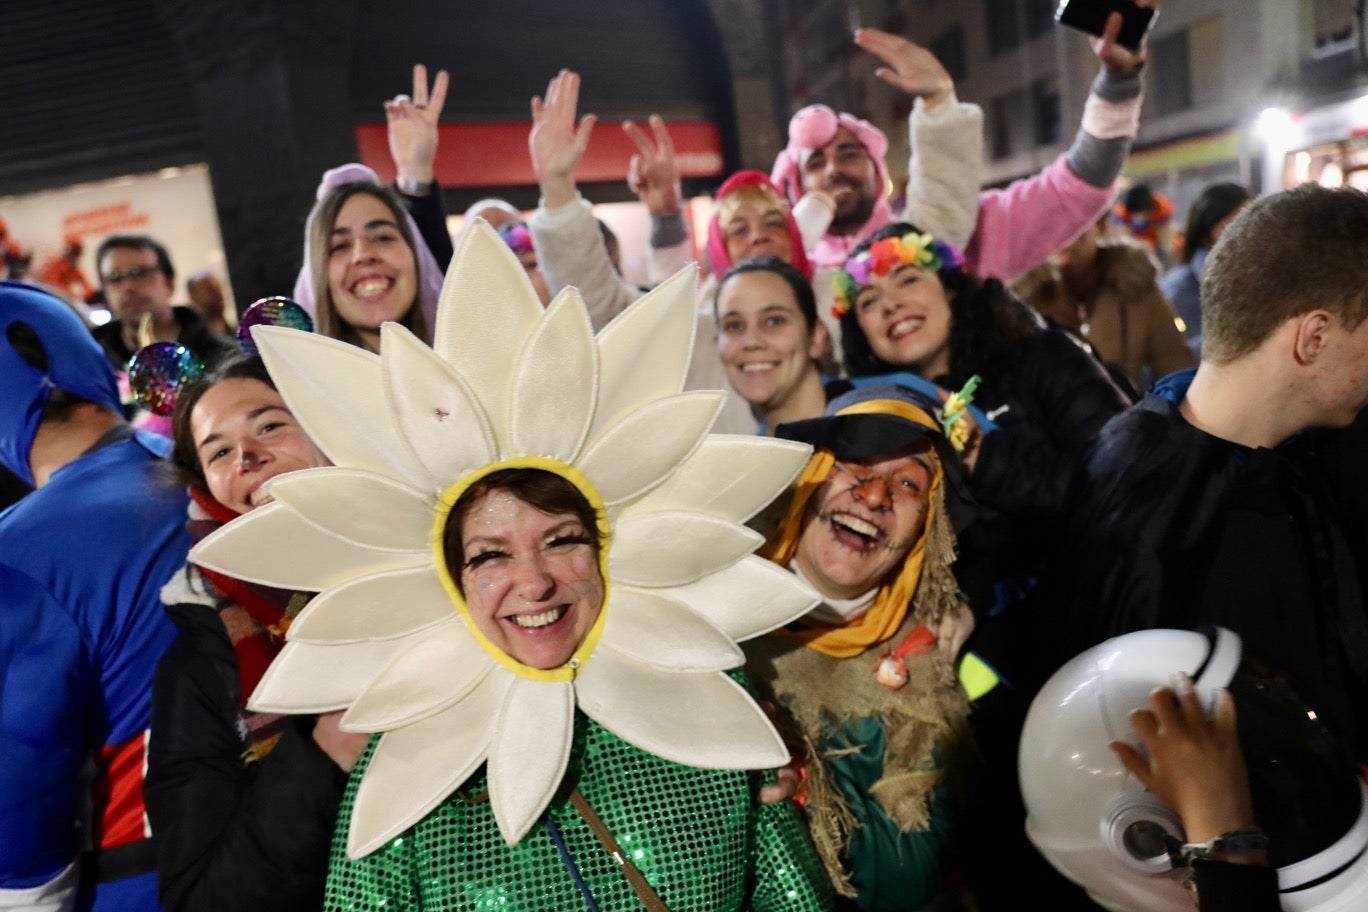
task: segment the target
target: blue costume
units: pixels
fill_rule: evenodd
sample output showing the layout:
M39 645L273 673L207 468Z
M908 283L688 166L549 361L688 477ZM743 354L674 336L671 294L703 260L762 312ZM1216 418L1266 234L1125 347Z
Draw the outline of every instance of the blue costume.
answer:
M152 678L158 657L177 634L160 605L159 589L183 564L189 540L183 528L186 500L183 490L163 484L154 471L169 443L130 429L120 421L78 457L59 467L41 486L0 515L0 827L0 906L17 899L42 908L142 910L157 908L150 837L143 808L142 781ZM120 414L115 379L99 347L73 313L57 299L20 283L2 282L0 294L0 462L26 481L33 482L28 457L44 408L56 388ZM14 339L16 324L28 324L46 356L44 369L21 357L5 339Z

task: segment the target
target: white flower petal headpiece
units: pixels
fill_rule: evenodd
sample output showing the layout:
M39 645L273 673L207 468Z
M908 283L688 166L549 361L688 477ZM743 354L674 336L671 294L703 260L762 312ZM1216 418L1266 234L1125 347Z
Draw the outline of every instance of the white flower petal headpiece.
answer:
M433 350L397 324L384 325L379 357L319 336L276 327L258 328L254 338L285 402L334 466L291 473L269 482L274 501L228 524L194 548L193 561L241 579L322 593L294 620L287 643L250 698L258 711L302 713L345 709L344 730L383 734L357 793L347 845L352 858L374 850L419 820L486 762L492 807L504 839L516 843L536 823L560 785L568 763L576 707L630 744L683 765L736 769L774 767L789 755L761 708L722 671L743 662L736 642L773 630L811 610L816 595L794 577L751 553L761 539L742 524L791 483L808 460L807 446L768 438L708 435L722 394L681 391L693 339L695 271L685 270L639 300L595 337L578 291L567 288L543 311L517 259L481 221L465 234L442 289ZM446 516L460 493L489 472L508 467L543 468L571 481L599 512L605 601L593 627L565 666L544 670L526 666L488 642L474 624L442 555Z

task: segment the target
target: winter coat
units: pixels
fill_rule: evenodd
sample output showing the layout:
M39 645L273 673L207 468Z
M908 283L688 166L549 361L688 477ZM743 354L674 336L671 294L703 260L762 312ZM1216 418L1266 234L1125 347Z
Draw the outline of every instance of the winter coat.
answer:
M1144 390L1154 381L1173 372L1195 366L1196 361L1175 321L1175 312L1159 288L1157 265L1149 252L1134 242L1099 243L1094 263L1099 275L1098 291L1090 301L1077 301L1070 295L1057 268L1049 262L1039 264L1015 284L1016 292L1043 316L1058 325L1078 332L1092 344L1102 361L1119 366L1136 390Z

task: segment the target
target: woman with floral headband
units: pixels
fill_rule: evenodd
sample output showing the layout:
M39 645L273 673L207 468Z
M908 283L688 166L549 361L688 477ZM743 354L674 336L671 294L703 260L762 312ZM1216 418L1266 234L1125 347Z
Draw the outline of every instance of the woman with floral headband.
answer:
M1002 512L1030 523L1049 522L1062 507L1076 459L1104 422L1128 405L1124 397L1093 358L1062 331L1049 328L997 280L980 280L965 273L961 254L954 247L903 222L881 230L857 248L833 279L845 361L852 379L908 371L949 390L959 389L975 374L982 378L974 399L998 429L992 433L972 430L963 457L977 499Z

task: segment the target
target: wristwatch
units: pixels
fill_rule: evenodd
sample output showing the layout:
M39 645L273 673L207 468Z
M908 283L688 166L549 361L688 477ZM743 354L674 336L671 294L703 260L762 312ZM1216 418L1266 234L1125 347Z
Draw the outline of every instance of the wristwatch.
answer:
M1195 860L1207 860L1216 855L1231 852L1268 850L1269 838L1263 830L1256 826L1248 826L1224 833L1202 843L1184 843L1178 850L1174 863L1178 866L1190 866Z
M431 194L434 181L415 181L396 178L396 186L400 192L407 196L420 197L427 196Z

